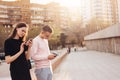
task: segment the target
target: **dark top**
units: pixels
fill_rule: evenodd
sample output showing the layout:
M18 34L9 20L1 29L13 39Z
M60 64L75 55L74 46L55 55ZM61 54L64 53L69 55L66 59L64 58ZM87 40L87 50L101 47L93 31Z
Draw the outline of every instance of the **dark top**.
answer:
M25 48L23 53L15 60L12 62L11 61L10 68L10 69L12 80L18 80L22 79L23 80L28 79L26 80L31 80L31 79L27 77L30 77L29 71L28 64L25 54L25 50L26 52L27 48ZM9 56L8 55L12 56L19 52L20 50L20 46L23 41L19 39L9 39L5 40L4 46L5 56ZM22 77L26 77L24 79L20 78Z

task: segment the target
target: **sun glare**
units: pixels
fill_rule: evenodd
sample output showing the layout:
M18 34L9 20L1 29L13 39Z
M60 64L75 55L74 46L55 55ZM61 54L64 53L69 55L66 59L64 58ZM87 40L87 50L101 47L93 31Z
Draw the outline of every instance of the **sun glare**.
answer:
M17 1L15 0L2 0L5 1Z
M35 3L43 4L52 2L56 2L60 3L61 6L63 6L67 7L71 9L72 8L77 8L81 6L80 4L82 0L30 0L30 2ZM2 0L5 1L17 1L15 0Z
M59 2L62 6L71 7L79 7L81 2L81 0L30 0L30 2L42 4L40 3L44 3L55 2ZM17 1L15 0L2 0L5 1Z
M58 2L63 6L65 6L69 8L74 7L80 7L81 0L59 0Z
M56 2L60 3L61 6L64 6L69 8L74 7L80 7L81 0L31 0L32 3L36 3L43 4L52 2Z

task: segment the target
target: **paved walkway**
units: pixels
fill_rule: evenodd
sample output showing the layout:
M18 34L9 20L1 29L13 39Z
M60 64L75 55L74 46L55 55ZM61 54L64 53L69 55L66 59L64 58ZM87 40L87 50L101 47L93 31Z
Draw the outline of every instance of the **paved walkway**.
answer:
M109 53L111 54L101 52L93 51L89 51L81 49L79 52L70 52L72 53L68 55L57 69L55 70L53 78L55 80L120 80L120 55L116 55Z
M9 68L9 64L7 64L4 62L3 61L0 65L0 80L11 80L10 75ZM34 69L29 70L31 71L32 79L32 80L36 80L35 74L34 73Z
M3 61L0 65L0 80L10 80L9 68L9 64L7 64L4 62Z
M90 51L83 49L81 49L77 52L72 52L66 56L66 58L64 60L54 72L53 76L53 80L120 80L120 55L116 55L109 53L110 54L101 52L94 51ZM0 80L10 80L9 72L8 67L10 66L5 63L2 63L0 66ZM34 76L33 74L32 76Z
M4 62L0 63L0 80L11 80L10 76L9 67L11 65L7 64L5 63L7 62ZM51 53L54 52L58 54L59 56L63 53L66 52L66 49L61 49L63 50L52 50ZM29 71L31 72L32 80L36 80L36 78L34 72L34 68L33 68ZM53 62L55 59L52 61ZM32 64L34 65L33 62Z

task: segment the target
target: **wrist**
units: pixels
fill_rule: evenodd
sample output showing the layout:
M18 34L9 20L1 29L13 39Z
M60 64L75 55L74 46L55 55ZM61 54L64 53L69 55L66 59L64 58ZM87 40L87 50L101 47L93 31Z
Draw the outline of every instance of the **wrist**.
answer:
M31 46L28 46L28 49L31 49Z
M23 51L21 50L19 51L20 55Z

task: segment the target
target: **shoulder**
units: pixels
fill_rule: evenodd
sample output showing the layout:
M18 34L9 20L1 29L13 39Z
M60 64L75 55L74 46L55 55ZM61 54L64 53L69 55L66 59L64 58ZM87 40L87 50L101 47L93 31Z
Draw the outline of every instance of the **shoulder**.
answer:
M37 36L32 40L33 44L37 44L39 41L39 37Z
M12 44L13 46L13 42L12 39L6 39L4 43L4 46L10 46L10 48Z
M12 41L12 39L9 39L9 38L5 40L5 43L11 43Z
M34 42L38 41L38 36L37 36L33 39L33 43Z

